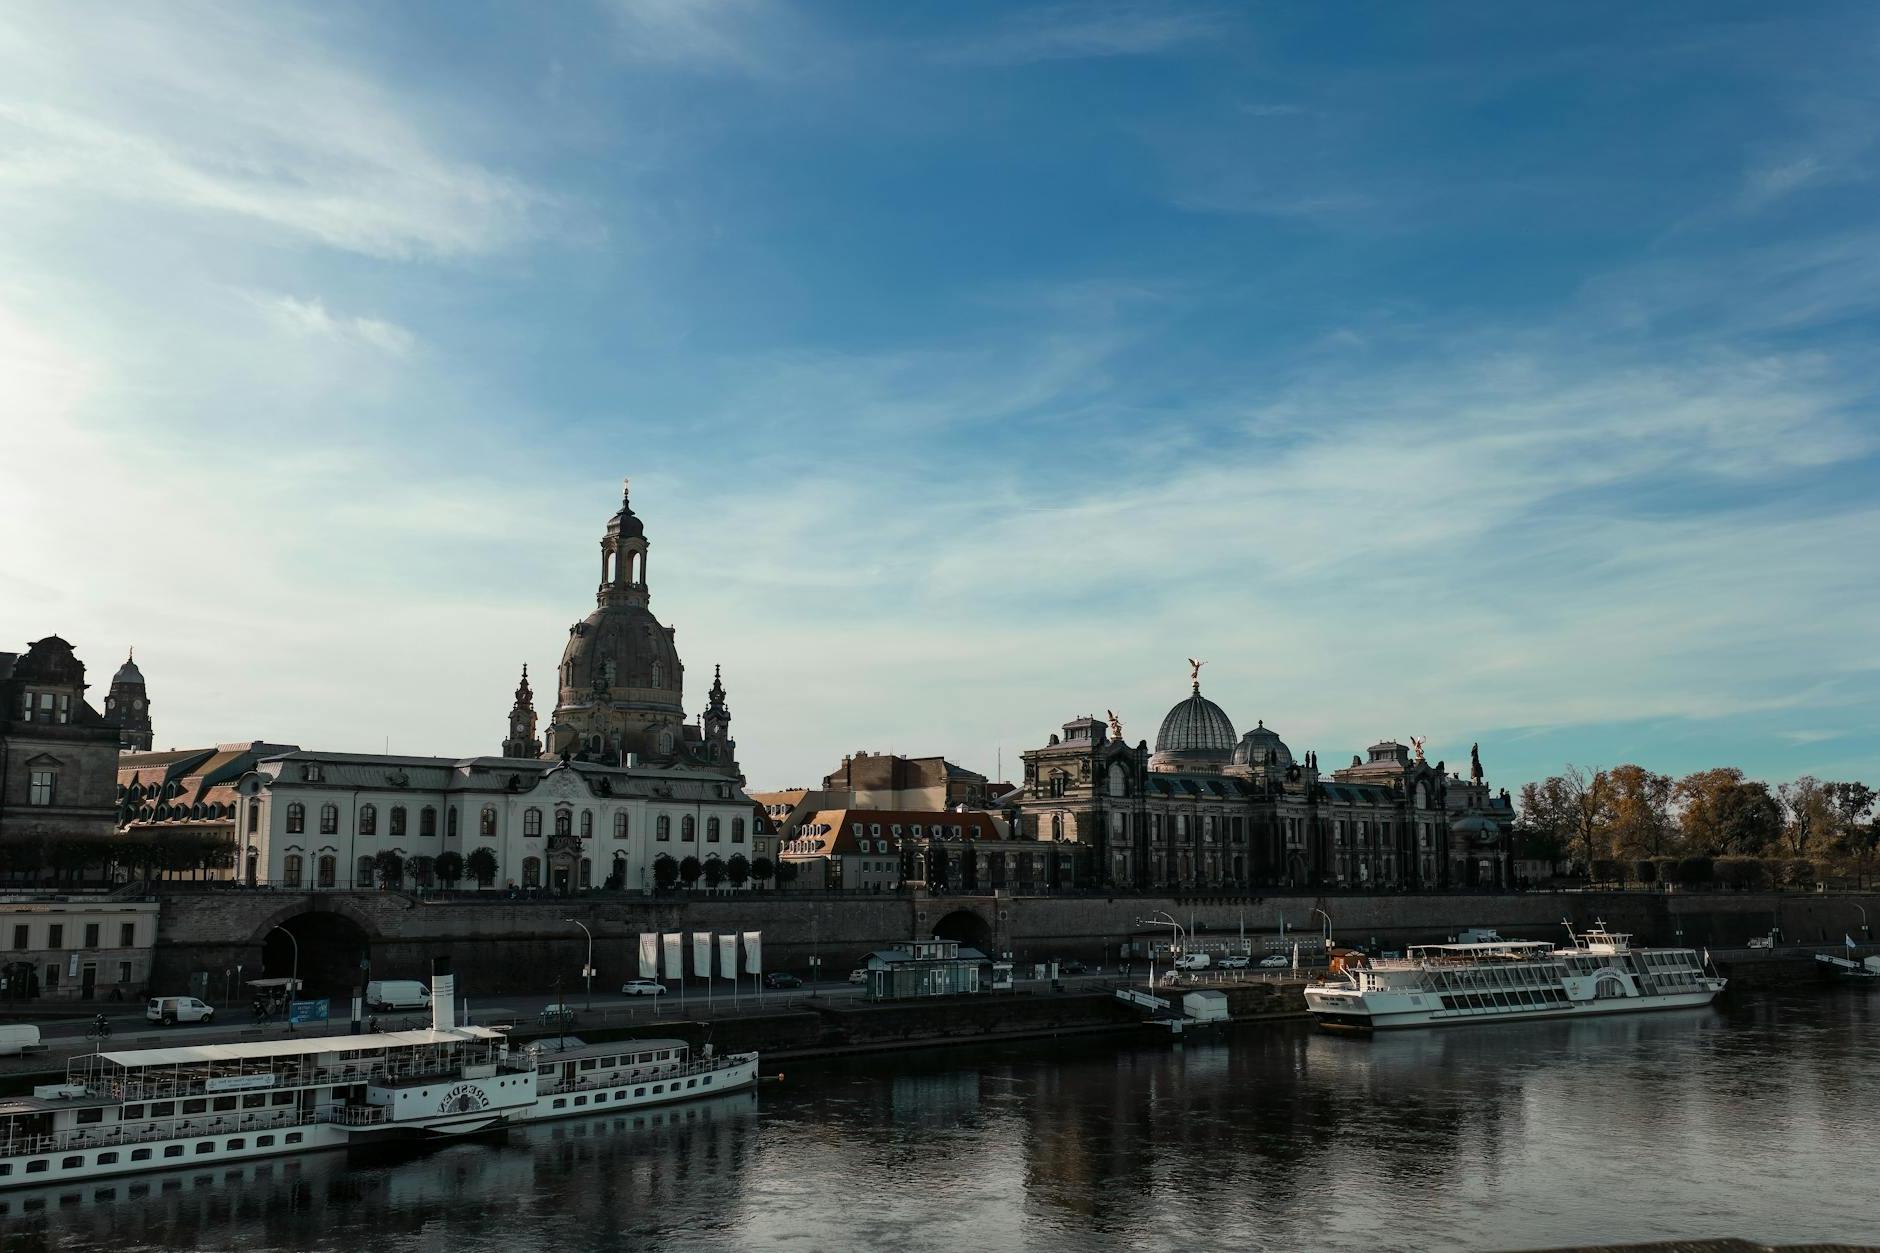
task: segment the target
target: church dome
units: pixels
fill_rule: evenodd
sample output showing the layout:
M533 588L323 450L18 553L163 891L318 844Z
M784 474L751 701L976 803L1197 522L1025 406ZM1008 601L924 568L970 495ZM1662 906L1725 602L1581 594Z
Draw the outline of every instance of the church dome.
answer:
M1265 728L1262 720L1256 728L1243 735L1234 750L1233 761L1238 765L1262 766L1268 764L1267 757L1270 751L1274 756L1274 764L1281 768L1289 767L1295 762L1289 749L1275 731Z
M598 608L570 630L559 673L559 696L562 707L585 704L599 700L682 714L682 669L671 634L642 603L613 603Z
M1232 722L1221 708L1200 694L1197 687L1190 697L1173 707L1165 717L1156 738L1152 765L1177 765L1187 762L1226 762L1234 750L1236 737Z
M1490 845L1501 839L1503 832L1501 826L1484 815L1470 814L1451 824L1450 831L1452 842L1459 845L1466 841L1481 845Z
M143 685L146 681L134 661L134 656L126 661L115 673L112 680L112 684L130 684Z

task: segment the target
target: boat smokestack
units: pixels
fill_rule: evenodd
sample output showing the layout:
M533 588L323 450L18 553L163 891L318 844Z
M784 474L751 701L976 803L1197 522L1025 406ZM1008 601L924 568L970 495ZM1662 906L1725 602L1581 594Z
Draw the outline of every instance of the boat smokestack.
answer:
M431 997L432 1027L434 1031L449 1031L455 1028L455 1001L454 978L451 972L450 959L444 955L432 959Z

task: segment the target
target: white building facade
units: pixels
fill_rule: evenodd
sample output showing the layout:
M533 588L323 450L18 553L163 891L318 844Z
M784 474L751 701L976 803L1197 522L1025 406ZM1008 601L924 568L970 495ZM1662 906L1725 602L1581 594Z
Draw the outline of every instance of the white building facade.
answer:
M287 889L462 886L566 893L591 889L646 890L656 886L658 858L723 862L722 888L739 886L731 861L774 857L774 845L735 778L672 769L502 758L451 759L296 751L262 761L241 785L242 878Z

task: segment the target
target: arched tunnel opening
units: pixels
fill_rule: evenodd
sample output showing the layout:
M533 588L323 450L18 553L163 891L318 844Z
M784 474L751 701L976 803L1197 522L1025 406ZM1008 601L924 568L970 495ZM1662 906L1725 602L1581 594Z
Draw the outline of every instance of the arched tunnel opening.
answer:
M370 940L361 926L341 914L323 911L311 911L287 919L268 932L263 942L263 965L266 978L285 978L294 974L296 943L298 947L298 969L305 996L345 999L357 988L362 974L361 963L370 958Z

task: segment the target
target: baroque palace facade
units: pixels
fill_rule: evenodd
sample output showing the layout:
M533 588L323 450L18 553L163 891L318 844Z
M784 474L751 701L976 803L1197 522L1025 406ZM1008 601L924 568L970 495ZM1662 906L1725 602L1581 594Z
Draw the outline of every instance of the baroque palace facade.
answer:
M1298 758L1264 722L1239 737L1226 713L1199 692L1199 665L1193 663L1191 694L1164 717L1154 747L1124 741L1118 719L1073 718L1044 747L1024 752L1025 779L1018 803L1025 834L1043 840L1074 844L1087 851L1090 878L1114 887L1195 888L1313 887L1424 890L1511 886L1513 806L1505 790L1491 796L1474 749L1468 779L1425 762L1420 740L1413 751L1394 741L1380 741L1345 768L1321 773L1316 752Z
M715 676L701 719L688 724L683 707L683 671L672 633L650 614L645 528L625 498L601 538L601 577L594 611L571 627L557 674L558 700L543 741L537 737L534 695L524 666L499 755L463 759L289 750L258 758L234 786L240 877L288 887L339 888L437 883L438 858L455 853L466 883L487 877L494 885L565 892L604 886L637 889L653 885L659 858L750 862L777 854L769 825L743 789L722 681Z

